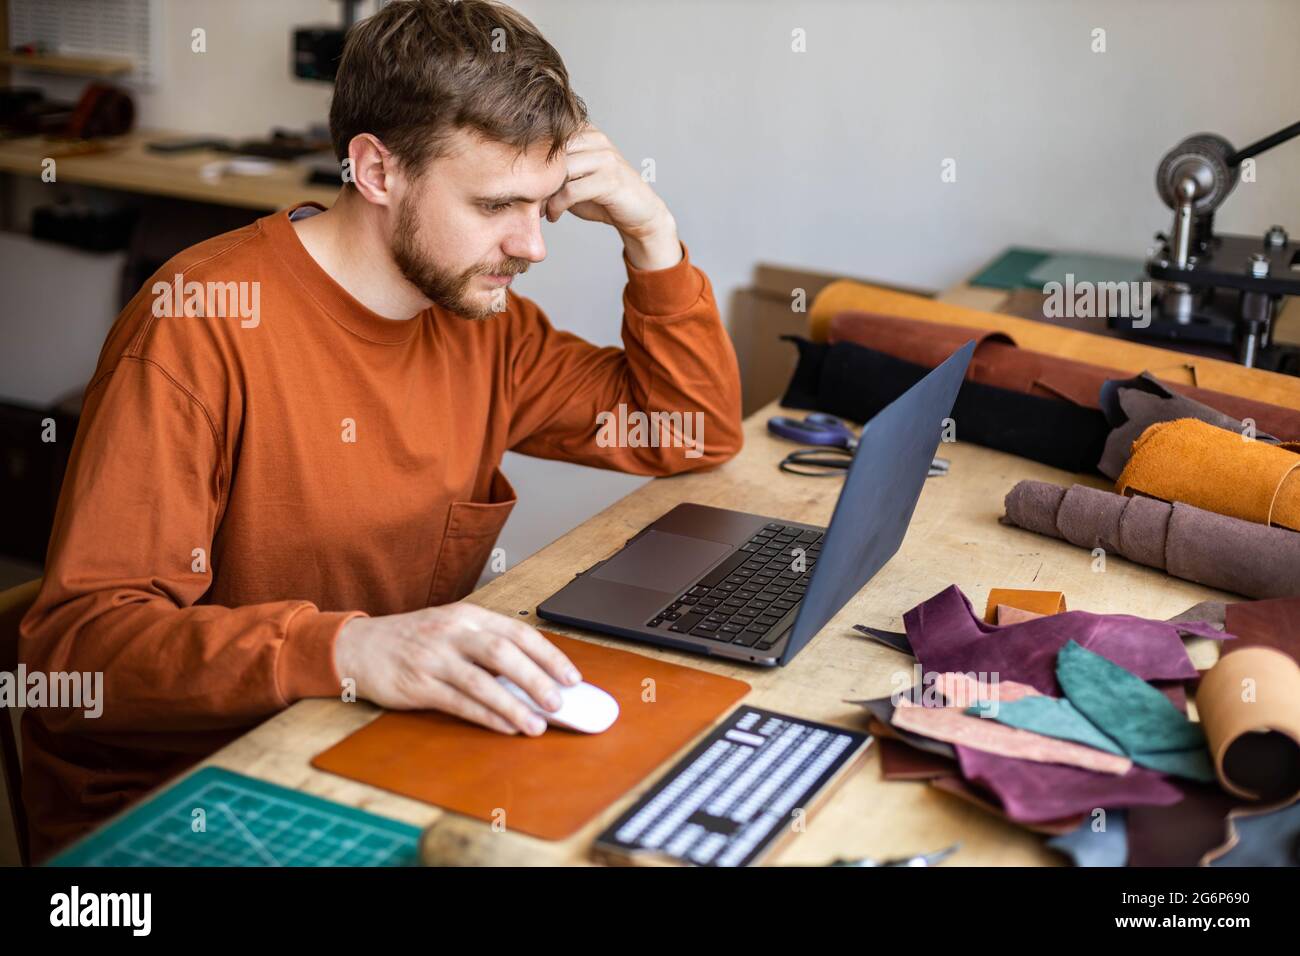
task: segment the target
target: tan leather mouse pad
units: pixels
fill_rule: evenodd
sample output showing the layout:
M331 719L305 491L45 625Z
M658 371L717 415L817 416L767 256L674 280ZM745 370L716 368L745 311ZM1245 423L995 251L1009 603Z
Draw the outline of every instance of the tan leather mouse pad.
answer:
M313 759L314 767L485 821L500 821L507 829L550 840L567 838L657 769L666 760L710 726L751 689L748 683L617 649L542 632L571 659L587 681L609 692L620 704L619 720L603 734L588 735L552 726L538 738L504 735L437 712L388 712Z

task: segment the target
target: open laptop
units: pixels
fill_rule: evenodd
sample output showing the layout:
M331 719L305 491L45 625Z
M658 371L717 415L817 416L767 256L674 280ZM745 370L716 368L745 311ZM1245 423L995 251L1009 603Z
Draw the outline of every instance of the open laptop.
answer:
M969 342L870 420L863 429L828 528L689 503L678 505L630 539L618 553L586 570L537 608L541 618L650 643L769 666L787 664L896 552L902 542L941 437L943 421L951 412L975 346Z

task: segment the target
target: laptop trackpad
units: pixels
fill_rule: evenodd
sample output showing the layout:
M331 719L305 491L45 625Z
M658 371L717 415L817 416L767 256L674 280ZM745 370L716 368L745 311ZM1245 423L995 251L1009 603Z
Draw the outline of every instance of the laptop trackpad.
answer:
M590 577L657 591L679 594L721 558L733 551L733 546L717 542L663 532L648 531L590 575Z

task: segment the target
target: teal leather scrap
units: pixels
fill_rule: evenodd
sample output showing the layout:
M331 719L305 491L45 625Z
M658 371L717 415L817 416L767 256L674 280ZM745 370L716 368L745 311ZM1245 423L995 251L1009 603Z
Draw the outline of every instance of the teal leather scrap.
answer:
M1207 749L1202 748L1161 752L1137 752L1129 755L1134 763L1162 773L1203 782L1211 782L1217 779Z
M1177 750L1206 745L1201 727L1187 719L1160 691L1127 670L1071 640L1064 645L1058 654L1056 672L1059 683L1073 705L1128 753Z
M1074 742L1117 755L1125 755L1124 749L1104 734L1067 699L1044 696L1029 696L1014 701L997 703L981 701L966 709L966 714L990 718L1009 726L1055 738Z
M1002 724L1129 757L1140 766L1171 775L1201 781L1213 781L1215 776L1202 729L1174 706L1164 694L1124 668L1070 640L1062 648L1057 657L1056 677L1067 697L1031 696L1008 702L978 702L965 713L997 720Z
M1070 702L1105 735L1116 742L1136 764L1161 772L1197 780L1212 781L1215 777L1202 728L1190 720L1157 689L1122 667L1074 642L1069 640L1058 655L1056 672L1058 681Z

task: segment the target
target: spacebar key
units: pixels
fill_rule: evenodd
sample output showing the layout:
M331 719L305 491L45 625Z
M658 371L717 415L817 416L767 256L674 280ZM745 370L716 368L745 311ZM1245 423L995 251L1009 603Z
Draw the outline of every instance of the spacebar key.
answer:
M714 587L730 575L732 571L750 557L749 553L738 551L711 571L708 575L697 582L697 586Z

